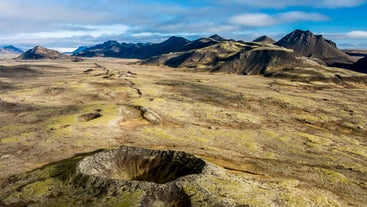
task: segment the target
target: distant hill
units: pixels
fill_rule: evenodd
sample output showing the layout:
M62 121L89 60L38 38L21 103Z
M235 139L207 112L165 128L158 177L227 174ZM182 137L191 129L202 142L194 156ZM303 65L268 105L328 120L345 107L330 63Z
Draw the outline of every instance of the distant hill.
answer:
M0 55L3 57L16 57L16 55L18 55L24 52L18 48L15 47L11 45L7 45L9 46L0 46Z
M73 54L77 54L88 48L87 46L81 46L79 47L75 50L72 52L70 53Z
M20 54L24 52L22 50L11 45L6 45L8 46L1 46L0 48L1 50L16 54Z
M349 50L343 50L343 52L344 52L350 56L357 58L367 57L367 50L355 50L357 49L351 50L351 49Z
M307 57L317 58L325 62L327 65L332 66L343 67L347 67L353 64L353 59L345 53L337 48L335 43L330 40L324 39L322 35L316 35L309 31L295 30L281 39L277 42L275 44L279 46L291 49L300 54Z
M64 59L70 57L55 50L45 48L41 46L37 46L32 49L28 50L16 58L18 59L29 60L48 59Z
M210 38L217 41L222 42L220 41L225 41L226 39L222 37L217 34L215 34L209 37Z
M277 42L273 39L269 37L264 35L265 36L261 36L253 40L252 42L260 42L268 44L273 44Z
M354 63L351 69L355 71L363 73L367 73L367 57L365 57L360 59L355 63Z
M80 51L74 52L74 55L82 57L110 57L131 58L144 59L164 54L168 54L172 52L188 51L189 50L197 49L213 45L226 40L218 35L214 35L207 38L201 38L193 41L180 37L173 36L163 42L154 44L150 43L139 43L135 44L131 43L120 43L116 41L111 40L88 48L84 48Z

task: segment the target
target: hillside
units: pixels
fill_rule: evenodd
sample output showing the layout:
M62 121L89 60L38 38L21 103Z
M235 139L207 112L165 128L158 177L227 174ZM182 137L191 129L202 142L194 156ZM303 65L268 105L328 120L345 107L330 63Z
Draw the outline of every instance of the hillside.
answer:
M345 53L337 48L335 43L330 40L324 39L322 35L316 35L309 31L295 30L287 35L277 42L275 44L279 46L291 49L300 54L306 57L317 58L325 62L329 66L344 67L348 68L353 63L353 59Z
M64 59L68 57L68 56L61 53L55 50L45 48L41 46L37 46L32 49L28 50L19 56L18 55L17 59L28 60L50 59L52 60L59 59Z
M20 49L11 45L6 45L8 46L0 46L0 53L5 53L20 54L24 52Z
M266 46L260 43L245 43L230 41L224 41L224 42L200 49L154 57L143 61L142 64L161 65L166 65L172 67L181 67L190 68L201 71L219 71L237 74L264 74L270 71L293 66L299 62L294 54L289 50L275 46Z
M270 44L275 44L276 42L275 40L269 37L264 35L265 36L261 36L253 40L252 42L260 42Z
M243 75L263 75L267 77L274 77L291 78L295 80L304 81L317 80L330 81L338 83L343 83L344 81L367 82L366 76L352 71L338 68L334 68L321 65L313 59L303 57L289 49L265 43L257 42L244 43L244 42L225 41L220 43L196 50L192 50L184 52L180 52L157 56L144 60L140 63L147 65L167 66L175 68L182 68L195 71L220 72Z
M363 73L367 73L367 57L365 57L360 59L355 63L354 63L351 69L355 71Z

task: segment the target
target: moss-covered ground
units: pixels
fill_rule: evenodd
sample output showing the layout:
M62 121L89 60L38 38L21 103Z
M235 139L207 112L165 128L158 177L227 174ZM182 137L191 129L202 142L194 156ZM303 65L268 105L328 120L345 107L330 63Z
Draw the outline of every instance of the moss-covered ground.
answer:
M0 194L4 203L31 204L45 197L52 198L55 206L67 206L62 195L58 194L58 188L67 188L67 175L61 176L71 167L57 162L72 157L73 162L79 158L76 154L90 152L100 149L115 148L121 145L132 145L146 148L179 150L194 154L223 168L224 176L202 178L195 184L185 184L184 189L198 203L205 204L200 195L211 195L213 202L219 200L238 205L245 204L252 206L364 206L367 201L367 107L367 87L364 83L353 80L340 82L308 79L303 82L301 74L295 78L267 78L260 76L243 76L224 74L198 73L183 69L173 69L165 67L141 66L130 61L115 59L88 59L81 62L5 62L0 64L7 66L21 65L25 68L30 67L37 72L32 75L0 76L0 182L4 187ZM129 199L138 199L142 195L121 193L116 197L99 197L89 200L95 207L104 202L107 206L128 206ZM142 117L141 107L147 108L162 117L159 123L151 123ZM78 121L77 116L99 110L101 117L85 122ZM93 195L83 192L83 200ZM69 193L75 195L83 190ZM315 69L303 69L311 72ZM292 76L298 73L290 71Z

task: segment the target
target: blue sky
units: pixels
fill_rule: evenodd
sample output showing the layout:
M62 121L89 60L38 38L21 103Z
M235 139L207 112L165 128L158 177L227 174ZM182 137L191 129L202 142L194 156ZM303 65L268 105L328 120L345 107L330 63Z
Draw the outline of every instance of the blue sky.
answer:
M181 36L191 39L211 35L216 33L226 38L250 41L261 35L267 35L277 40L295 29L307 29L312 31L336 42L340 48L352 48L367 49L367 5L366 0L263 0L192 0L182 1L160 0L38 0L0 0L0 45L11 44L26 49L39 45L58 49L62 51L71 50L81 45L91 45L103 42L107 40L116 40L122 42L160 42L172 35Z

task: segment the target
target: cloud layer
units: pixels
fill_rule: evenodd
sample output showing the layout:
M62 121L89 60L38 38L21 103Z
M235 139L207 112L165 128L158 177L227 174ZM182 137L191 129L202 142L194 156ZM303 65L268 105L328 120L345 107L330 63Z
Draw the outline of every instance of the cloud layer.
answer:
M292 12L279 13L274 15L270 15L263 13L243 14L232 17L230 20L231 23L250 27L259 27L270 26L280 24L285 24L294 22L307 21L325 21L330 19L326 16L318 13L307 13L299 11L290 11Z
M257 8L281 8L290 7L301 6L305 7L324 8L338 8L353 7L361 5L366 2L364 1L366 0L296 0L298 1L290 0L264 0L260 1L248 0L218 0L218 2L225 4L239 4Z

